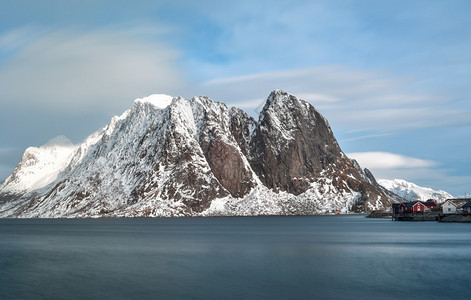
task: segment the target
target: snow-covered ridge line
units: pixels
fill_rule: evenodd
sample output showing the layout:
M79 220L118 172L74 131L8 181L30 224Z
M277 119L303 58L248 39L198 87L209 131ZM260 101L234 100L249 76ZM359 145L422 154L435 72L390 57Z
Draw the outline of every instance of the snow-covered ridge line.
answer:
M388 190L400 196L408 201L425 201L429 199L434 199L441 203L448 199L455 198L454 196L442 190L434 190L431 188L418 186L417 184L401 179L387 180L389 179L378 179L377 182Z

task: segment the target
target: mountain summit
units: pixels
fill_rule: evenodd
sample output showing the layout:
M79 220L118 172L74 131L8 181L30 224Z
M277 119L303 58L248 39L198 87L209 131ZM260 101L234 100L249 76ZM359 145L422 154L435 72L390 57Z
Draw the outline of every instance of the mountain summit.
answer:
M185 216L256 215L299 215L335 212L363 212L384 208L401 199L380 186L368 170L362 170L356 162L349 159L341 150L326 119L309 103L281 90L276 90L269 95L257 121L240 109L227 107L224 103L214 101L206 97L195 97L191 100L163 95L155 95L136 100L131 109L116 117L103 129L94 133L78 146L63 144L65 161L60 163L60 167L50 168L53 180L37 186L30 186L22 178L26 166L23 159L17 167L13 175L0 186L0 216L5 217ZM57 158L53 155L38 157L36 164L46 165ZM45 174L33 171L28 173L28 182Z

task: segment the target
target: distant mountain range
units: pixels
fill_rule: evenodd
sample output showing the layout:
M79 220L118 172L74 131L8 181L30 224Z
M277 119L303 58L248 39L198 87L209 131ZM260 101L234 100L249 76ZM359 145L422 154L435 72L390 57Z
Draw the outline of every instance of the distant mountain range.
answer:
M365 212L385 208L403 199L388 191L376 182L370 171L364 170L342 152L325 118L309 103L281 90L270 93L257 121L238 108L229 108L223 103L214 101L206 97L195 97L191 100L163 95L154 95L135 101L131 109L116 117L103 129L92 134L79 145L73 145L64 136L38 148L28 148L13 173L0 187L0 217L101 217L279 215L301 215L340 212Z
M448 199L455 198L452 195L442 190L437 191L430 188L418 186L416 184L399 179L390 180L384 179L378 179L378 183L384 187L388 190L394 193L408 201L425 201L429 199L433 199L441 203Z

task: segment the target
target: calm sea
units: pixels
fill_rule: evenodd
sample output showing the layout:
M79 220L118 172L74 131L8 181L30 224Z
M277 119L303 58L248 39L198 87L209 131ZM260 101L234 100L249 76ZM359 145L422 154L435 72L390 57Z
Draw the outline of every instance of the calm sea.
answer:
M399 299L469 299L469 288L471 284L471 224L423 222L397 222L379 219L368 219L363 216L312 216L308 217L255 217L146 219L0 220L0 299Z

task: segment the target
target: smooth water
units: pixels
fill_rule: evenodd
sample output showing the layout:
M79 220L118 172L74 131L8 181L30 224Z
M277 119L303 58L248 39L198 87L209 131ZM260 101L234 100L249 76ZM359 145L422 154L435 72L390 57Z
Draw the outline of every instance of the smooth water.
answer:
M471 224L424 222L396 222L380 219L368 219L363 216L312 216L308 217L249 217L153 219L118 219L0 220L0 299L288 299L395 299L399 298L430 299L469 299L467 290L471 283Z

